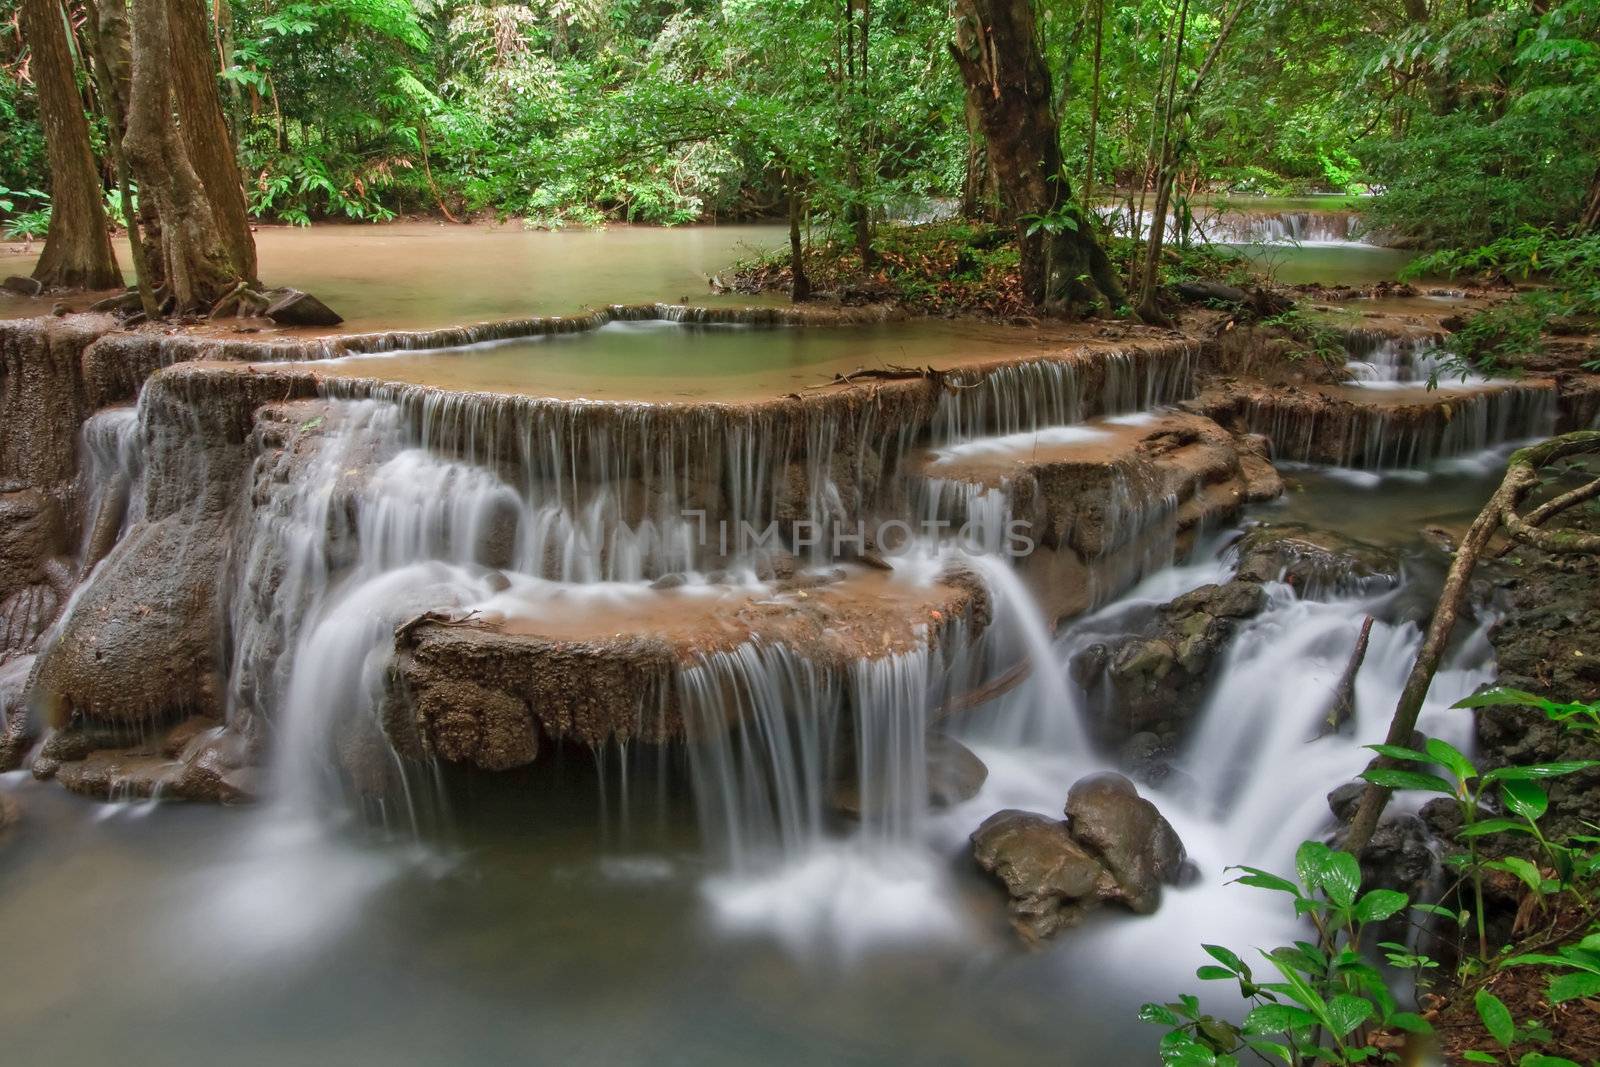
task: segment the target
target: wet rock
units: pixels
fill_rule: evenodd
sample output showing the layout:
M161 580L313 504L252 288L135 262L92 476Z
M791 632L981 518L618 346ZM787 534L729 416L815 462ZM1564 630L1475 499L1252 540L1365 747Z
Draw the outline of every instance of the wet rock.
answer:
M445 760L474 764L487 770L505 770L532 763L538 754L538 732L525 702L503 691L485 688L467 681L451 680L444 684L431 687L418 699L418 716L436 752Z
M13 275L5 278L0 284L0 289L19 295L32 297L40 295L43 291L43 284L33 278Z
M1464 823L1464 817L1461 806L1456 800L1448 797L1438 797L1424 804L1417 814L1434 835L1443 840L1453 840L1456 833ZM1351 815L1342 815L1340 821L1348 821Z
M28 319L0 321L0 483L66 492L77 473L77 443L79 428L93 407L85 379L85 354L93 343L116 324L107 316L75 316L68 319Z
M1319 596L1338 592L1376 589L1399 584L1400 562L1394 552L1299 523L1272 523L1252 526L1237 545L1239 563L1236 578L1252 582L1283 581L1295 587L1304 596Z
M1156 734L1148 731L1133 735L1119 749L1118 762L1128 775L1137 782L1155 787L1181 790L1189 788L1193 783L1187 775L1172 766L1171 761L1174 754L1174 746Z
M36 779L45 780L54 777L62 763L85 760L93 749L93 742L88 732L80 727L74 726L51 732L32 761L31 772Z
M948 807L966 801L977 795L987 778L988 769L981 759L963 744L945 735L933 733L927 739L929 803L936 808Z
M1404 892L1414 900L1432 900L1431 892L1441 870L1435 843L1427 825L1417 816L1406 812L1386 815L1374 832L1371 841L1360 853L1364 888L1389 888Z
M1096 729L1104 743L1121 743L1136 734L1182 735L1203 702L1216 658L1229 646L1241 623L1259 613L1266 603L1259 584L1236 580L1224 584L1202 586L1163 606L1146 620L1139 631L1086 650L1074 662L1074 673L1101 709Z
M974 857L981 868L1000 880L1010 897L1009 911L1013 925L1026 940L1036 943L1078 923L1101 897L1115 888L1110 875L1101 862L1074 839L1064 823L1036 813L1005 809L988 818L971 836Z
M1065 809L1071 836L1098 856L1117 884L1118 896L1131 910L1145 915L1159 907L1162 886L1179 883L1186 856L1182 841L1153 803L1141 797L1132 781L1117 773L1103 773L1083 778L1070 789Z
M90 305L88 310L98 313L109 313L121 315L143 314L141 297L137 290L132 290L104 298Z
M928 734L926 741L926 775L929 805L936 809L947 808L966 801L977 795L988 776L988 768L977 755L958 741L943 734ZM858 820L862 814L862 797L859 778L853 771L844 778L834 783L829 792L829 804L837 813Z
M47 560L63 553L66 548L62 515L54 500L35 488L0 495L0 599L4 599L21 587L45 580L44 565Z
M61 761L53 775L69 791L100 800L159 799L212 803L241 803L255 799L259 794L261 779L252 761L256 755L246 738L215 724L200 730L197 724L185 723L148 743L121 748L96 748L80 759ZM178 758L166 754L181 749Z
M158 720L189 712L220 719L223 681L218 640L226 621L217 594L223 583L229 540L225 527L218 521L187 522L176 515L135 526L104 562L94 582L85 589L63 622L57 640L40 656L29 688L54 722L65 722L73 711L97 720L120 722Z
M287 289L276 292L277 299L266 309L265 316L281 325L303 327L329 327L339 325L344 320L313 295L299 290Z
M1354 814L1365 788L1365 782L1353 781L1342 784L1327 795L1329 809L1339 823L1348 823Z

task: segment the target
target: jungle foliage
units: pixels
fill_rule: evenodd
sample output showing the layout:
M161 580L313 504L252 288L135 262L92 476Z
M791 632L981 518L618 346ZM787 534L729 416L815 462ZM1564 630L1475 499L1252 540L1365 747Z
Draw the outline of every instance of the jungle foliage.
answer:
M411 213L519 217L536 226L621 220L661 223L782 215L792 194L802 195L808 224L917 215L931 199L959 198L981 162L951 51L952 20L946 5L903 0L521 0L235 0L212 7L223 95L254 214L276 220L380 220ZM1523 227L1593 227L1600 208L1600 0L1542 4L1453 0L1134 0L1035 0L1039 43L1053 77L1064 171L1075 189L1153 189L1165 158L1172 177L1175 216L1199 192L1380 191L1373 224L1390 234L1429 247L1476 247ZM16 0L0 0L0 185L12 191L49 188L28 53L16 30ZM38 198L14 198L10 214L43 208ZM1227 37L1202 85L1198 77L1220 37Z

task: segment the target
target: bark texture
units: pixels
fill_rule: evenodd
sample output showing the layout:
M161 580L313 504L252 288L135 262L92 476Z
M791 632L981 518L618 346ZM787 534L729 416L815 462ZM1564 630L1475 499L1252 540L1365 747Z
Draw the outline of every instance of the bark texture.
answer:
M206 10L201 0L167 0L175 62L173 76L185 146L214 214L224 251L236 276L257 284L256 252L250 230L242 181L217 85L218 58Z
M39 98L51 175L51 218L46 244L32 276L47 287L102 289L122 286L122 278L115 259L103 205L102 188L89 140L89 131L77 85L61 7L57 0L23 0L19 12L22 29L32 54L32 69Z
M216 128L187 131L186 126L206 109L191 96L199 78L211 78L208 62L204 72L179 72L180 65L204 62L203 54L175 44L173 11L199 0L134 0L131 7L132 39L132 74L124 151L142 194L153 201L160 223L158 260L162 276L162 294L178 313L204 311L254 279L237 265L246 257L228 237L190 151L190 140L216 136ZM232 152L224 127L219 131L225 140L213 150ZM244 241L252 247L247 258L254 261L253 242L245 228Z
M1108 310L1126 303L1120 281L1081 211L1073 205L1070 184L1063 170L1050 76L1039 49L1030 0L955 0L956 38L951 48L965 81L968 102L977 113L999 188L1002 210L1019 228L1022 282L1030 301L1043 310L1054 313ZM1060 221L1052 228L1035 225L1042 217Z

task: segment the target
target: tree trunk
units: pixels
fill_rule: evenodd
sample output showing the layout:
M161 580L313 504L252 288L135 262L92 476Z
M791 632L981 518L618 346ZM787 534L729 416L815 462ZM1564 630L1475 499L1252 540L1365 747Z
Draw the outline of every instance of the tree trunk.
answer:
M144 315L153 319L159 314L151 283L152 269L143 235L143 227L131 193L131 176L121 142L126 129L126 111L130 63L126 10L121 0L83 0L86 17L83 29L98 91L97 96L107 128L107 147L113 161L120 201L133 260L133 269Z
M990 219L996 198L995 183L986 143L976 108L969 95L965 102L965 115L968 140L960 211L961 217L969 219Z
M1600 230L1600 166L1597 166L1595 173L1591 180L1585 207L1579 223L1580 229L1585 231Z
M218 57L203 0L167 0L174 61L173 82L181 128L188 155L212 209L229 263L237 277L257 283L256 253L249 225L243 186L217 83Z
M791 258L791 301L797 304L808 299L812 290L804 269L802 236L801 232L802 194L796 181L791 174L787 183L789 235Z
M124 283L115 259L103 204L103 195L65 29L64 14L58 0L23 0L20 9L20 25L32 53L32 67L44 129L51 177L51 214L47 240L32 277L48 287L102 289L119 287Z
M951 48L965 81L968 101L977 112L997 179L1003 211L1018 226L1023 289L1034 306L1051 313L1111 310L1126 303L1121 284L1082 211L1072 201L1070 183L1064 174L1049 73L1039 50L1030 0L955 0L956 39Z
M1104 0L1095 0L1095 31L1092 67L1092 93L1086 155L1086 162L1082 193L1085 213L1093 212L1093 187L1095 179L1095 161L1098 128L1100 116L1104 26Z
M161 223L159 260L163 274L163 287L178 313L207 311L223 296L252 279L236 267L212 206L189 154L188 137L180 133L176 116L204 113L191 101L180 101L177 87L192 81L175 75L175 64L194 60L194 53L174 49L169 17L171 6L196 0L134 0L131 10L132 34L132 73L127 132L123 148L139 187L141 197L153 200Z

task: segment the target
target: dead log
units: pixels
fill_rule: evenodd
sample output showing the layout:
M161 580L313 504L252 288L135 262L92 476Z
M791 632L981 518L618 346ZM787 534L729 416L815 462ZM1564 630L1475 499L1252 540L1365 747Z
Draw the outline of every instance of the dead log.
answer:
M1326 712L1323 717L1317 739L1339 732L1353 716L1355 708L1355 682L1367 651L1374 618L1369 615L1364 620L1352 653L1342 674L1335 686Z

